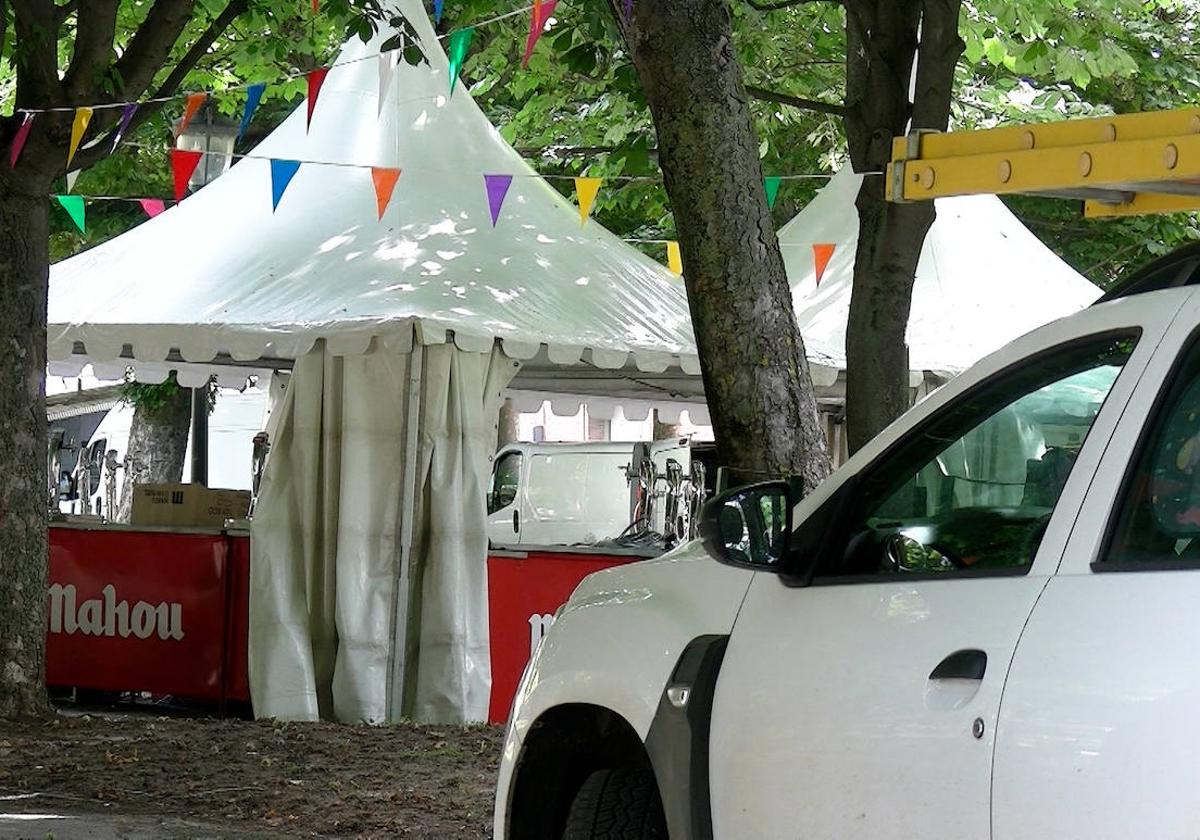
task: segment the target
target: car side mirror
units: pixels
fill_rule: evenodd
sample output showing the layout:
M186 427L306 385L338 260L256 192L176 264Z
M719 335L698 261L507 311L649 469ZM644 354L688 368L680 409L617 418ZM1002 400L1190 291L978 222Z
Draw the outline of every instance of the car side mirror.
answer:
M726 491L706 503L701 512L700 533L705 548L714 559L727 565L755 570L782 572L788 555L792 529L792 511L795 504L791 487L787 482L778 481L757 484Z

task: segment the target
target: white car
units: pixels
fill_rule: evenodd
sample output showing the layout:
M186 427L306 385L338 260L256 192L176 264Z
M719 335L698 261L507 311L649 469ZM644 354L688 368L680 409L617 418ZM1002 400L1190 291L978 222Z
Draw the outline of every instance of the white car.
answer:
M919 404L802 501L784 482L731 491L705 509L706 538L656 560L593 574L572 595L524 675L512 711L499 777L494 836L524 840L670 838L744 840L1169 838L1195 838L1200 832L1200 289L1186 285L1200 261L1195 248L1159 262L1123 294L1032 333L989 357Z

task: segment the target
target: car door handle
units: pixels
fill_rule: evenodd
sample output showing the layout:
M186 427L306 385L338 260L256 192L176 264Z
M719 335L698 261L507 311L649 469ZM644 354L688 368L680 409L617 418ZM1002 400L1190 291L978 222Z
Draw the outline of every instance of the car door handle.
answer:
M950 654L936 666L929 676L929 680L954 679L981 680L985 674L987 663L987 656L984 651L976 649L963 649Z
M512 521L514 533L519 533L519 529L520 519L518 510L513 510L513 517Z

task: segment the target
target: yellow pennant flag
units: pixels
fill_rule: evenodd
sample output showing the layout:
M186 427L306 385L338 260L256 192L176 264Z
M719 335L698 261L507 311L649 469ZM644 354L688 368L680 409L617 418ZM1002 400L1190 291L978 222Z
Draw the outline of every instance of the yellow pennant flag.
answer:
M581 220L581 224L586 222L596 198L602 182L602 178L594 177L578 177L574 179Z
M67 161L68 168L69 168L93 115L93 109L89 107L80 107L75 110Z
M667 248L668 266L670 271L677 275L683 275L683 266L681 253L678 241L667 241Z

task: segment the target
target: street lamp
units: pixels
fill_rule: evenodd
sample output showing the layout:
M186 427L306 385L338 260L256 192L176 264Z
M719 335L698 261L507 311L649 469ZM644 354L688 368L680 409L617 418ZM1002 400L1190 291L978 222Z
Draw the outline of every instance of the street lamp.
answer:
M239 134L239 126L216 113L210 99L184 130L176 135L176 149L205 152L204 156L189 180L189 188L194 191L214 180L228 170L232 162L234 148Z

